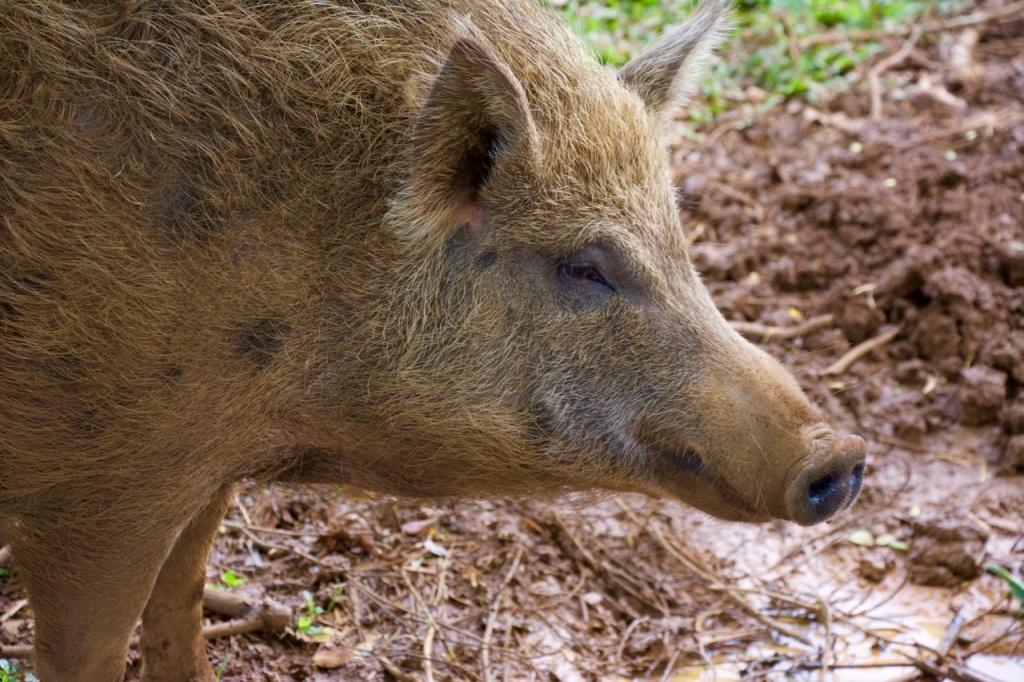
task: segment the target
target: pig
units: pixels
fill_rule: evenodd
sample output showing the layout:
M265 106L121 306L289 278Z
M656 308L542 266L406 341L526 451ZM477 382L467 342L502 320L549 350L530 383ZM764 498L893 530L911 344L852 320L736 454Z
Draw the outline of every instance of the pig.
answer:
M142 680L214 680L199 627L205 564L234 483L240 479L335 484L421 498L536 495L595 488L675 498L722 520L816 524L851 505L862 483L865 443L835 432L780 365L736 334L717 310L689 261L659 129L726 23L726 2L705 0L691 18L613 75L597 63L567 26L527 0L381 0L362 2L209 0L93 2L16 0L0 16L0 534L9 544L35 613L36 670L43 682L122 680L128 643L140 617Z

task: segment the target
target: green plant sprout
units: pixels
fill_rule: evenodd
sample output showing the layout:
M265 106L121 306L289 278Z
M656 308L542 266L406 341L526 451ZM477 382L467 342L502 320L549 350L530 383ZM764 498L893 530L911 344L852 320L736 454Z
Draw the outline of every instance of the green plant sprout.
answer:
M342 586L335 586L333 590L332 595L325 609L326 612L333 612L343 595L344 591Z
M1018 615L1024 615L1024 581L1010 573L1004 566L992 561L988 561L984 566L985 570L999 577L1007 583L1010 592L1017 600L1022 605L1018 610Z
M304 590L302 594L306 601L307 615L298 617L296 630L305 636L314 637L323 634L323 629L312 624L314 620L324 612L323 608L316 604L310 591Z
M225 570L222 576L221 583L218 583L217 587L221 589L230 589L238 587L246 583L247 579L236 574L229 570Z

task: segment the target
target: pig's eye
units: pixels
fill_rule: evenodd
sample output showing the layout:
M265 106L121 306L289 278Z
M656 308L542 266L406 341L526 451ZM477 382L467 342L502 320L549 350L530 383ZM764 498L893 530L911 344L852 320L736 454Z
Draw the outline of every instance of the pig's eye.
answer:
M558 269L559 277L566 282L575 282L590 281L601 285L613 291L614 289L596 267L592 265L561 264Z

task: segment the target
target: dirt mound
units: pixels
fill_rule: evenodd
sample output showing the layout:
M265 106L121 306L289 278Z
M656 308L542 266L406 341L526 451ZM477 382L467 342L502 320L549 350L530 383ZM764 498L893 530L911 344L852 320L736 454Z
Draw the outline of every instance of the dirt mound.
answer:
M980 572L979 557L983 556L983 548L990 534L970 519L967 513L962 510L934 510L913 520L913 549L910 555L910 580L918 584L945 587L955 587L964 581L976 578Z

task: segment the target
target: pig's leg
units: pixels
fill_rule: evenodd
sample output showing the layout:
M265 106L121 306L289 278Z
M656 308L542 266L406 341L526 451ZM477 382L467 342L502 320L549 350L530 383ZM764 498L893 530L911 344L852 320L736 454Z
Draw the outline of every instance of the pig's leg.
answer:
M214 535L225 514L231 491L230 486L214 497L208 505L198 513L182 532L164 563L143 614L143 626L141 640L143 682L201 682L214 681L215 677L208 659L201 627L203 590L205 581L205 571Z
M129 642L158 573L163 559L174 538L174 529L137 528L114 519L106 523L76 523L76 518L47 516L37 519L27 516L20 519L11 539L18 567L27 588L35 618L36 674L44 682L119 682L123 680Z

